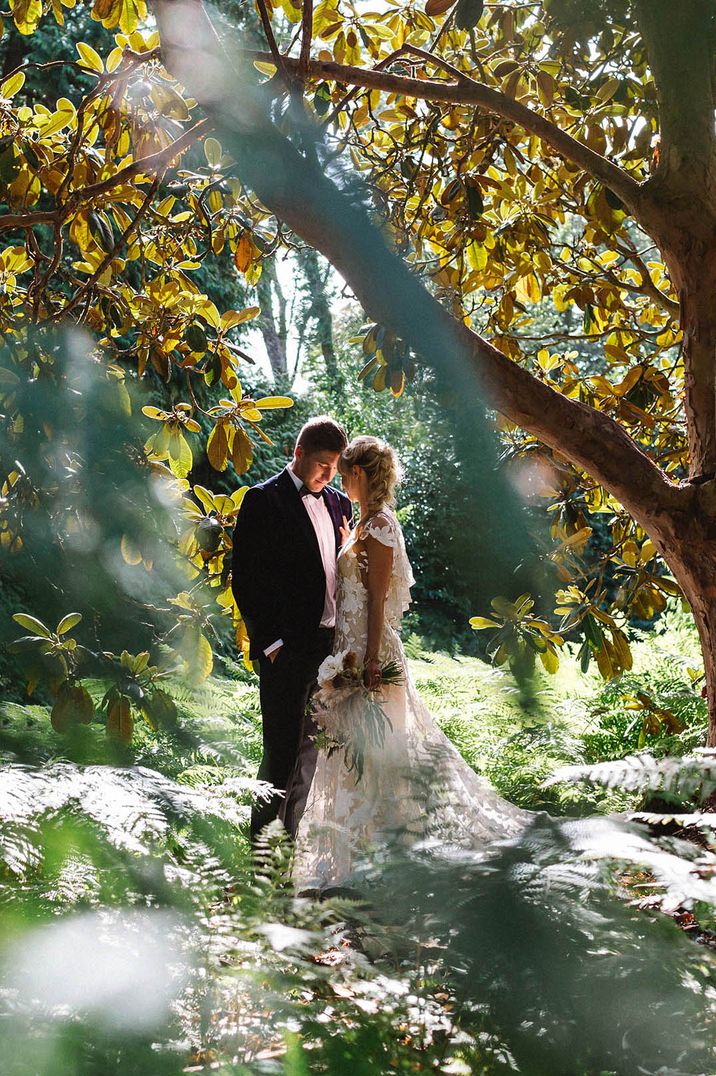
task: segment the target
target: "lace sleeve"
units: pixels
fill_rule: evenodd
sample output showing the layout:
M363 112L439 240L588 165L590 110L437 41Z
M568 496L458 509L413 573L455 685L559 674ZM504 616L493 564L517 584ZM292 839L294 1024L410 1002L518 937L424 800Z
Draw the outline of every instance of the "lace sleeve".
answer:
M369 536L395 551L399 548L398 536L394 519L385 512L378 512L368 520L361 529L364 537Z
M363 532L393 550L393 564L390 584L386 600L385 613L387 621L396 627L411 603L410 589L415 582L406 551L401 528L395 516L387 509L375 514L365 525Z

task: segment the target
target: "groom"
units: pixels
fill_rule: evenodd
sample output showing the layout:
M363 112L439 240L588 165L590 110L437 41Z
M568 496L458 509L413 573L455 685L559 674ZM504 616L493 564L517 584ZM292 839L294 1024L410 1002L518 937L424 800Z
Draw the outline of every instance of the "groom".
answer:
M339 457L348 442L342 427L325 415L310 419L298 434L291 463L282 472L246 491L233 536L232 589L250 639L250 659L258 665L263 732L263 756L257 777L280 790L268 800L254 805L251 820L252 841L263 827L281 814L287 830L294 836L315 768L316 748L302 741L305 708L321 662L332 650L335 621L336 558L341 542L341 527L353 517L349 498L328 485L336 473ZM282 807L283 793L291 783L291 794Z

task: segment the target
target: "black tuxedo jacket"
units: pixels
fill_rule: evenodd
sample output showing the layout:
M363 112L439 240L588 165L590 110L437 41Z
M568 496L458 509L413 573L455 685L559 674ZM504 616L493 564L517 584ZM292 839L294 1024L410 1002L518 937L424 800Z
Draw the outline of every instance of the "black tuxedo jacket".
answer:
M288 470L286 470L249 489L243 500L233 535L232 589L250 638L250 656L252 660L261 656L265 648L281 637L287 646L300 650L314 643L324 607L326 579L317 539L312 523ZM344 516L350 521L352 517L352 506L345 494L327 485L322 495L334 526L337 552L340 546L340 527Z

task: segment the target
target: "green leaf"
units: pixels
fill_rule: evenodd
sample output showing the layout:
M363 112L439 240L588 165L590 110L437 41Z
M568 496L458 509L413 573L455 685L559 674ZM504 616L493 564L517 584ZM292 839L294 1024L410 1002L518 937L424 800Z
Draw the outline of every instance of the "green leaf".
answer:
M217 168L221 162L222 154L222 149L221 145L217 139L213 137L207 137L204 143L204 151L207 162L211 168Z
M74 627L82 620L82 613L71 613L63 617L59 623L56 630L56 634L61 635L72 629Z
M332 99L329 83L323 81L316 89L313 100L314 108L318 115L325 115L331 107Z
M483 13L484 7L484 0L459 0L455 11L454 20L454 24L457 29L466 30L474 29L477 25Z
M12 616L13 620L22 627L36 635L46 638L51 638L52 633L40 620L28 614L22 613L17 613Z
M197 322L188 326L184 335L185 342L191 348L192 352L203 353L207 350L208 343L206 334L201 326Z
M169 464L171 469L176 476L180 478L185 478L191 470L193 465L193 457L191 449L186 439L182 433L175 429L170 436L168 449L169 453Z

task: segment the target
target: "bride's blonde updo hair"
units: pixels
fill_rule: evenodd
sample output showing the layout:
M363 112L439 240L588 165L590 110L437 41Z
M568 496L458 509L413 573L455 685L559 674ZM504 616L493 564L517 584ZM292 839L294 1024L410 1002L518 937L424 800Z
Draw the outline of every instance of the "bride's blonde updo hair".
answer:
M395 488L402 478L402 467L394 450L389 444L381 439L367 435L354 438L343 451L339 460L338 469L343 476L349 474L352 467L357 465L366 472L368 484L368 512L373 513L383 505L395 506L394 498Z

